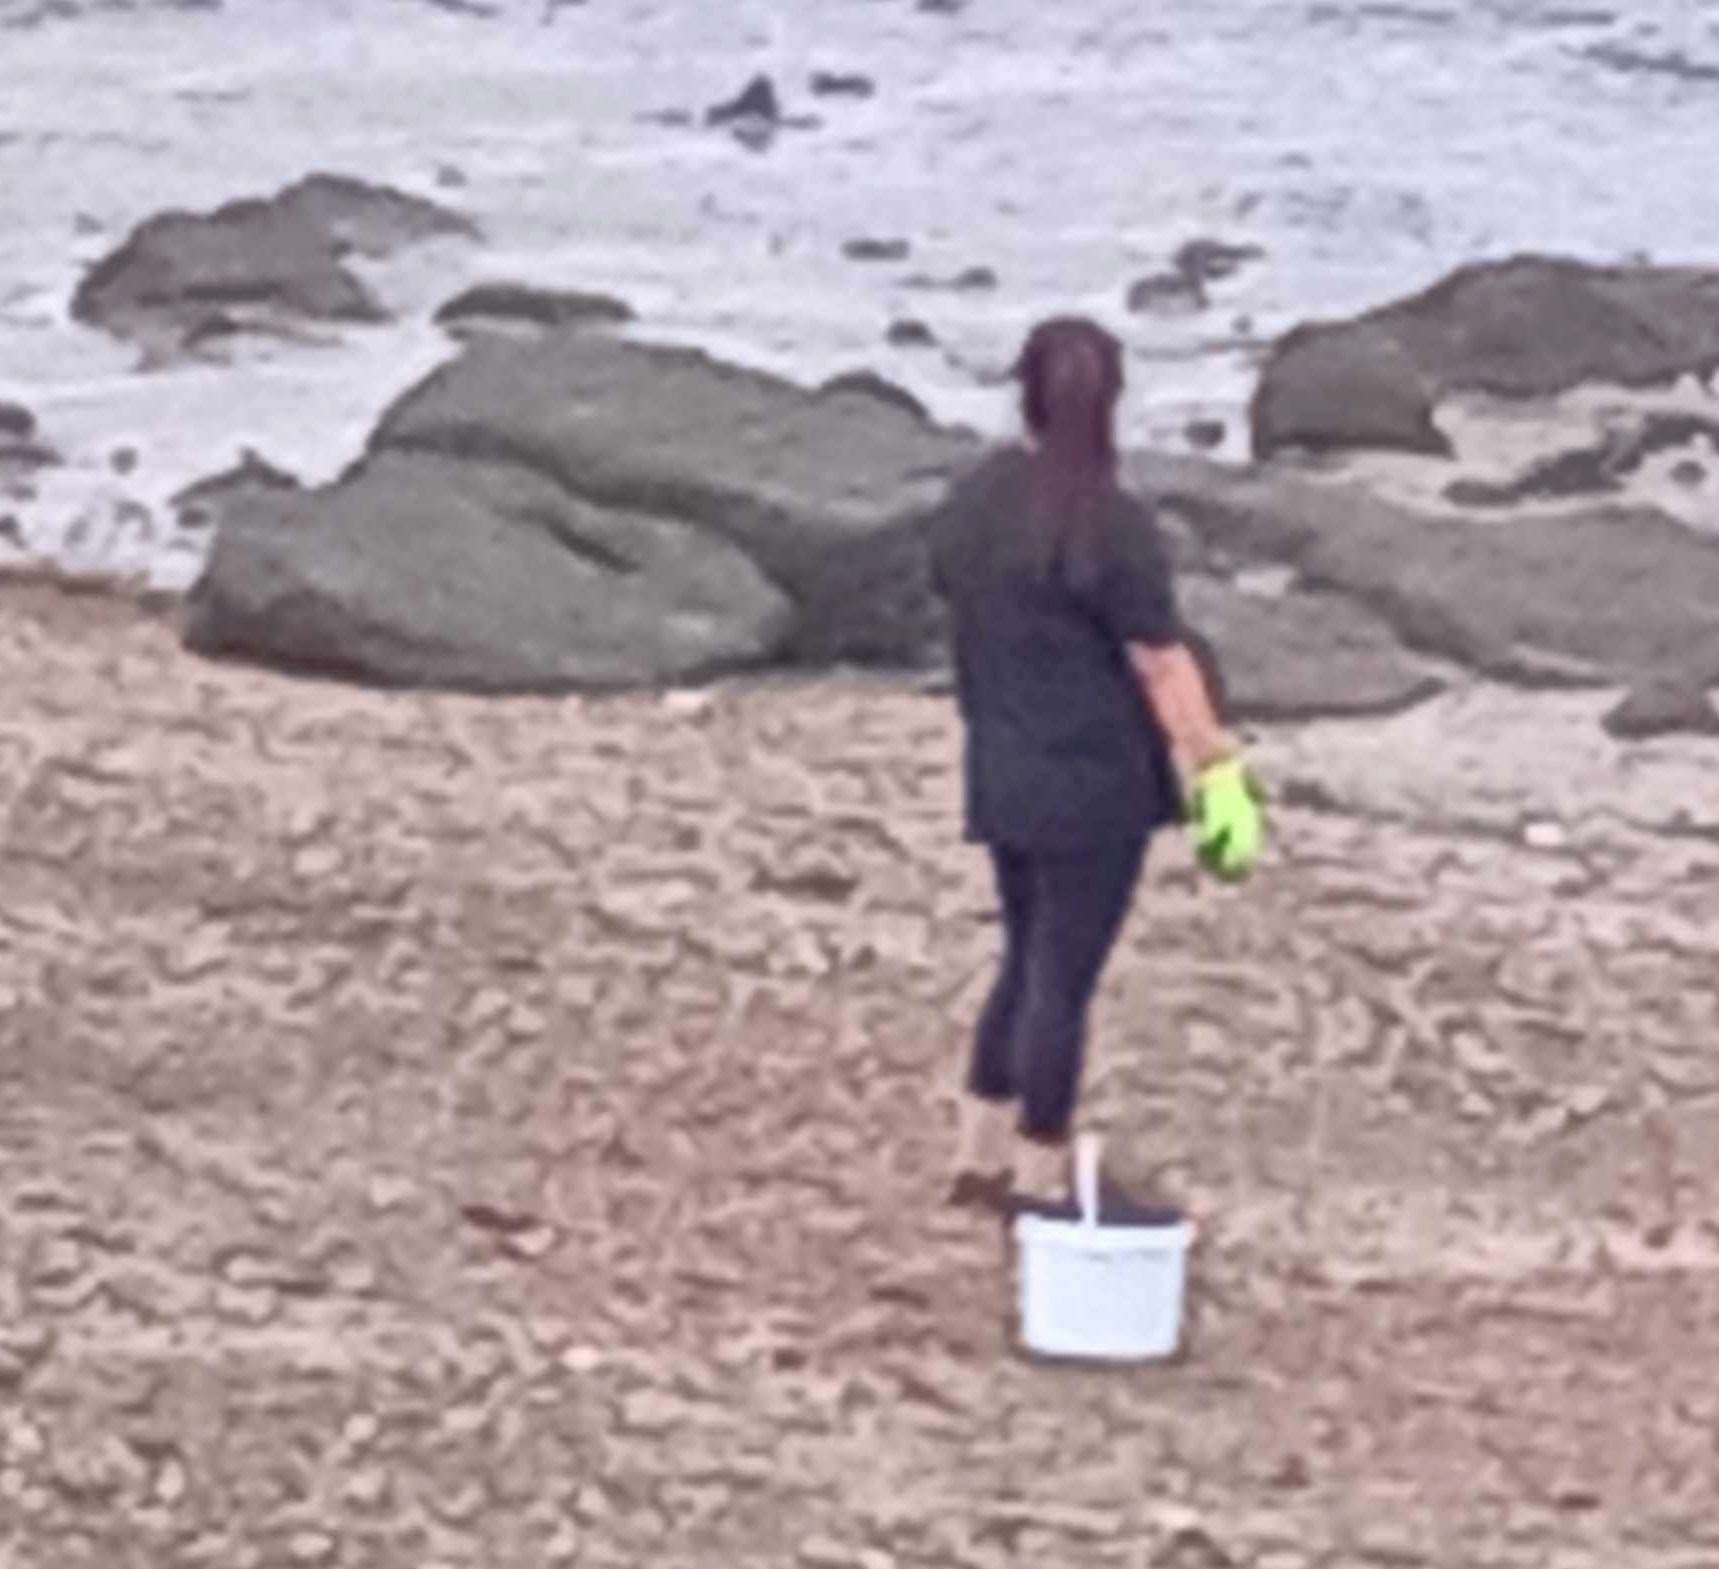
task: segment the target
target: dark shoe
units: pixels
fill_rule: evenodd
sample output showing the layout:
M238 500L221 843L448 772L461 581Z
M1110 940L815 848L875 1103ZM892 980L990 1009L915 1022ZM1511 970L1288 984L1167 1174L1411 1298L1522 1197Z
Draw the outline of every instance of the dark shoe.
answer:
M1007 1204L1011 1191L1011 1178L1007 1168L989 1172L963 1171L956 1174L949 1187L947 1201L952 1207L991 1210L1002 1210Z
M1171 1205L1149 1201L1100 1175L1098 1196L1098 1223L1103 1226L1168 1227L1181 1223L1185 1217L1182 1211ZM1059 1221L1079 1221L1082 1217L1077 1198L1072 1196L1057 1202L1047 1202L1043 1199L1024 1196L1017 1199L1013 1206L1013 1213L1032 1214Z

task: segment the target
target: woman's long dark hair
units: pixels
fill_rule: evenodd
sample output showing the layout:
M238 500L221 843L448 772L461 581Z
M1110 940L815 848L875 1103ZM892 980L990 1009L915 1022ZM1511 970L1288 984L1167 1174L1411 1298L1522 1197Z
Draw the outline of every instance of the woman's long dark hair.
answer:
M1097 569L1096 534L1102 512L1117 491L1114 413L1123 385L1122 346L1112 334L1088 318L1067 316L1043 320L1030 333L1013 369L1021 384L1022 417L1036 444L1031 457L1030 486L1037 564L1047 572L1059 567L1073 587L1088 586Z

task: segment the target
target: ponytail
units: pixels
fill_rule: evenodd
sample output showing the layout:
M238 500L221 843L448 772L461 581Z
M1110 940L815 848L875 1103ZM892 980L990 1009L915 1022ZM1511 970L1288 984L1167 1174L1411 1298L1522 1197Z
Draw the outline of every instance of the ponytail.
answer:
M1029 481L1035 564L1047 575L1056 570L1076 590L1091 588L1098 569L1098 537L1106 508L1117 491L1114 412L1122 387L1122 349L1112 334L1086 318L1062 317L1041 322L1030 334L1013 369L1021 384L1022 418L1035 439Z

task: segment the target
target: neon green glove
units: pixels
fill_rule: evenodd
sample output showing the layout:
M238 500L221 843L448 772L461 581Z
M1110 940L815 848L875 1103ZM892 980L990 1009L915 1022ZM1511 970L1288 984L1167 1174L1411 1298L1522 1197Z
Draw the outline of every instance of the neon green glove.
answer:
M1193 791L1197 859L1208 870L1227 881L1239 881L1252 870L1261 845L1262 823L1260 807L1240 758L1233 758L1208 766L1198 774Z

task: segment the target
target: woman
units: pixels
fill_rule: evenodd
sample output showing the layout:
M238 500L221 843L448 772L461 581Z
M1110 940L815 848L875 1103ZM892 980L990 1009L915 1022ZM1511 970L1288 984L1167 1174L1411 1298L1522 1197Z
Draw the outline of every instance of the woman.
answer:
M1122 349L1112 334L1085 318L1063 317L1036 326L1016 363L1027 439L993 453L953 488L931 525L933 579L952 612L957 700L966 729L966 837L986 844L993 858L1005 929L1002 967L979 1021L963 1101L953 1198L978 1199L1012 1168L1016 1202L1066 1203L1069 1189L1068 1148L1082 1067L1088 1004L1131 899L1153 831L1181 818L1190 798L1200 860L1223 877L1245 876L1260 845L1259 812L1178 618L1167 551L1150 510L1118 486L1113 416L1122 387ZM1010 1161L1010 1118L1022 1140Z

